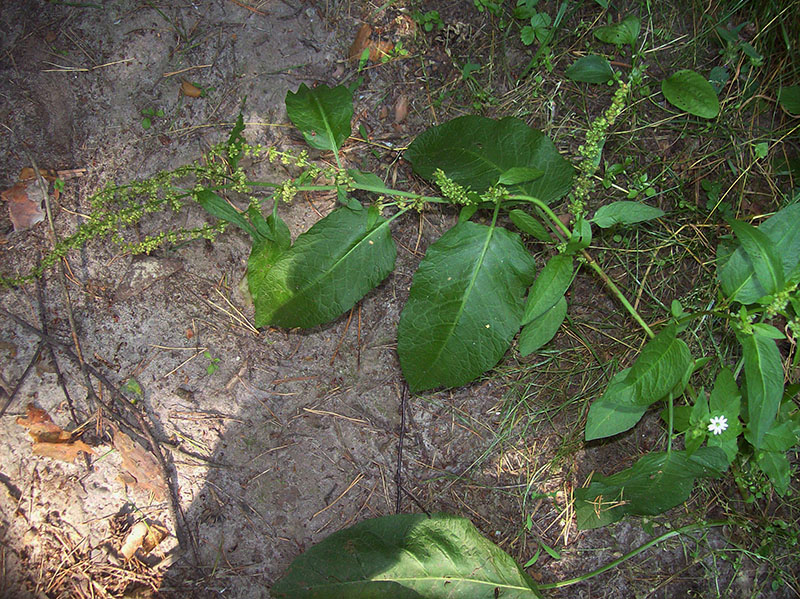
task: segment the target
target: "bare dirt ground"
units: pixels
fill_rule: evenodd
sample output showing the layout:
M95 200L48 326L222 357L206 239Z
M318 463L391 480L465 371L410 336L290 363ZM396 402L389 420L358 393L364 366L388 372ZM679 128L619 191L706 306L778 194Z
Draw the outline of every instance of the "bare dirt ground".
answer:
M1 292L0 307L19 318L0 318L2 404L17 391L0 424L0 597L269 597L269 588L295 556L330 533L369 517L403 511L444 511L470 517L482 531L523 563L536 551L538 539L560 548L562 559L541 558L531 573L546 583L588 572L650 539L636 521L584 534L575 530L570 507L571 492L595 467L626 459L603 447L577 450L567 464L557 461L558 452L573 451L579 408L558 409L565 397L600 392L604 379L599 371L571 384L518 387L513 363L489 378L460 389L407 398L395 355L395 330L415 265L455 215L434 212L404 221L393 233L401 248L396 271L349 314L312 332L252 329L252 308L240 290L249 249L248 239L231 229L214 243L196 242L132 258L107 241L95 241L69 255L65 286L53 268L39 282ZM366 164L397 185L418 185L391 147L402 148L426 126L465 111L449 97L432 105L430 81L455 87L460 76L444 49L459 42L414 31L406 3L312 2L297 0L67 3L28 0L2 3L0 54L0 188L12 187L23 167L80 171L53 202L54 230L63 237L84 220L90 195L106 183L131 181L189 163L228 134L244 98L247 141L301 148L301 139L286 126L285 93L303 83L350 83L357 75L347 53L359 27L369 21L393 44L401 39L412 55L369 67L356 97L355 119L382 148L374 158L366 145L354 142L344 151L355 166ZM734 581L730 564L703 561L708 556L686 541L663 545L634 561L635 566L550 595L554 597L672 597L707 592L704 572L714 572L738 596L749 596L759 571L745 563ZM80 426L93 454L70 462L34 455L27 429L17 423L30 403L47 412L58 426L70 432ZM52 244L47 220L16 233L4 211L0 218L2 273L25 274ZM142 393L128 392L164 455L169 491L141 426L122 424L113 389L134 378ZM588 276L573 289L573 309L620 328L627 326L611 300L597 295ZM335 197L299 197L283 214L295 236L334 207ZM127 562L119 553L133 525L142 520L169 533L156 548ZM462 23L494 45L485 18L468 2L432 3L450 24ZM76 360L59 350L55 359L25 322L74 350L70 311L84 360L106 380L91 377L92 394ZM554 424L546 433L519 434L518 423L507 423L507 402L538 402L539 422ZM180 227L198 226L211 220L198 206L181 214ZM251 165L252 178L281 180L282 173L263 161ZM638 448L658 426L655 417L628 440ZM135 232L151 234L171 216L161 214ZM510 46L499 53L508 62L525 60L519 48ZM546 110L531 116L532 125L546 128L553 123ZM184 80L205 91L201 98L180 93ZM711 531L704 550L726 543L721 532ZM398 464L402 403L405 407L402 464ZM500 98L512 85L499 80L494 91ZM542 365L558 378L558 363ZM570 140L554 136L564 152Z

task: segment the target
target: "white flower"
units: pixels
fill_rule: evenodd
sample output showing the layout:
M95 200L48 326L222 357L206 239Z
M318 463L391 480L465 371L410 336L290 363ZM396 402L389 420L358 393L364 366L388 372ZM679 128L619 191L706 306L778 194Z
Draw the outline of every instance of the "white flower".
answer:
M718 416L712 417L708 426L708 431L715 435L719 435L728 428L728 424L726 416L722 415L723 416Z

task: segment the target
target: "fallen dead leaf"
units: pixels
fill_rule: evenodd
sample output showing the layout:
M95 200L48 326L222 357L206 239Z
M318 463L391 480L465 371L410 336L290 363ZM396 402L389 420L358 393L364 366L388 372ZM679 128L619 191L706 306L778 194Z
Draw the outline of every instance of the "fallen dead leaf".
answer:
M184 79L181 85L181 93L186 96L193 98L202 97L202 90L190 82Z
M113 444L122 457L122 467L124 471L121 475L122 480L127 484L152 492L157 500L165 499L166 484L162 477L158 462L155 457L127 435L121 431L115 430L113 440Z
M36 177L34 169L31 167L23 167L19 174L18 181L26 181L34 179ZM54 171L43 169L39 169L40 175L46 180L52 182L58 177Z
M28 181L20 181L10 188L0 192L0 196L8 205L9 213L15 232L23 231L44 220L44 213L41 208L44 196L37 180L33 179Z
M140 548L146 554L156 547L167 535L167 530L157 524L140 521L133 526L127 536L119 552L124 556L126 560L130 560Z
M398 124L405 120L408 114L408 98L406 94L401 94L397 100L394 109L394 122Z
M19 425L26 427L29 434L34 440L32 447L33 454L69 462L73 462L78 457L78 453L82 451L94 455L93 449L81 440L72 440L72 434L65 431L53 422L50 416L46 411L31 404L27 404L25 417L18 417L16 421Z
M394 46L391 42L371 39L372 29L370 25L365 23L360 27L355 39L349 50L348 57L355 61L360 60L365 50L369 50L369 60L373 62L380 62L384 56L388 56L391 52Z

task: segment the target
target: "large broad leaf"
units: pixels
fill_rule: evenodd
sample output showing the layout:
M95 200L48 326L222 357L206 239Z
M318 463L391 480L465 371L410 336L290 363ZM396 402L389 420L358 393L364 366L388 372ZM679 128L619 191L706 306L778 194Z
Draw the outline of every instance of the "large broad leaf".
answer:
M440 169L455 182L474 191L481 192L498 183L503 175L516 166L543 171L543 176L508 186L509 191L535 197L547 203L557 200L569 191L575 170L557 151L551 140L541 132L531 128L522 121L511 117L497 120L476 116L463 116L431 128L419 135L404 153L404 158L412 164L414 172L433 182L436 169Z
M606 83L614 78L614 72L609 62L606 58L595 55L590 55L581 58L566 69L565 74L567 77L575 81L591 83Z
M784 373L780 353L775 340L754 328L751 334L737 332L737 338L742 345L747 395L748 421L747 425L749 441L757 448L761 446L765 436L775 421L783 394Z
M649 341L635 362L625 380L626 384L632 387L633 399L638 404L647 406L664 397L680 383L692 362L690 350L684 342L676 337L677 329L673 324L663 330L653 339Z
M689 457L682 450L669 453L650 453L639 459L633 467L608 477L597 475L593 477L590 486L575 490L575 509L579 529L590 529L616 522L627 514L644 515L657 515L683 502L689 497L696 478L718 476L728 468L728 462L724 452L719 447L702 447Z
M301 131L307 143L314 148L336 152L350 135L353 109L351 92L345 86L330 87L323 85L311 89L302 83L296 93L288 92L285 101L288 115L293 124Z
M743 245L723 244L718 247L717 256L717 274L724 294L730 299L745 304L751 304L768 293L756 275L753 261ZM795 203L784 208L762 223L757 229L769 239L772 250L780 259L783 269L784 279L788 279L800 259L800 227L796 226L800 219L800 203Z
M367 210L353 211L347 208L340 208L328 215L298 237L294 245L276 258L270 245L255 247L248 265L248 280L256 311L255 322L257 327L269 325L308 328L330 321L348 310L369 291L379 284L393 270L396 251L387 220L378 218L372 227L367 226L371 218Z
M444 386L463 386L495 365L503 356L520 327L523 310L523 297L534 276L534 262L519 236L506 230L465 221L458 224L431 245L414 276L409 297L400 319L398 331L398 353L403 373L413 392Z
M493 599L500 597L511 599L534 599L539 597L534 580L520 568L511 557L481 535L472 523L465 519L443 514L432 515L400 514L365 521L331 535L295 559L286 573L271 589L272 596L279 599Z
M662 92L667 100L676 107L693 115L705 118L714 118L719 114L720 108L717 96L710 82L694 71L686 69L676 72L662 82Z
M562 297L548 310L527 324L523 326L519 336L518 345L519 352L521 356L526 356L539 349L550 341L555 335L566 317L567 309L567 302L564 296L560 296Z
M621 371L615 375L609 383L604 394L597 400L592 403L587 418L585 429L585 440L589 441L612 436L630 429L637 423L648 409L648 405L642 405L638 402L633 385L626 382L630 368Z
M662 217L664 213L661 209L637 202L629 201L618 201L601 207L595 214L591 221L601 228L609 228L617 224L629 225Z
M615 24L598 27L594 32L595 37L599 40L605 43L610 43L619 46L626 44L633 45L636 40L640 31L641 24L639 18L631 14L619 23Z

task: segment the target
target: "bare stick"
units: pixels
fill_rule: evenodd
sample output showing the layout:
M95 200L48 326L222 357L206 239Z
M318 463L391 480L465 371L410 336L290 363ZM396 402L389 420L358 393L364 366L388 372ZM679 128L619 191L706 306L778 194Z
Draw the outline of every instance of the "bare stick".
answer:
M406 394L407 386L403 382L401 393L400 409L401 421L400 432L398 446L397 467L395 476L396 490L396 513L400 513L401 509L402 483L402 471L403 449L405 430Z

